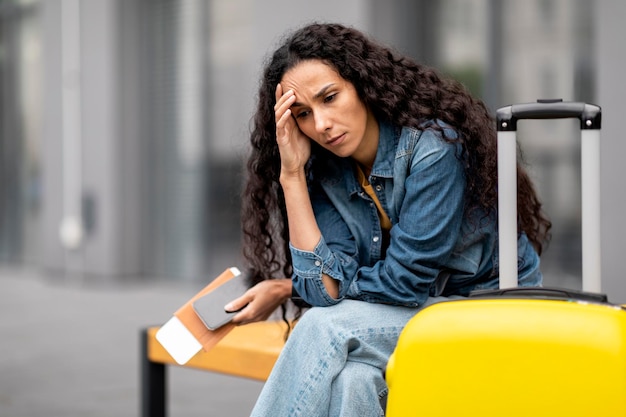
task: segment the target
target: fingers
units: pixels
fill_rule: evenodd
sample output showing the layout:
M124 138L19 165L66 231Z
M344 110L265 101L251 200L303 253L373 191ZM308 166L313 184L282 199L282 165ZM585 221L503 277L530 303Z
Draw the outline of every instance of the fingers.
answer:
M277 103L281 97L283 93L282 92L282 87L280 83L277 84L275 95L276 101Z
M258 310L254 305L254 303L250 303L233 317L232 322L235 324L241 325L264 320L270 315L263 312Z
M225 310L229 311L238 312L235 316L233 316L232 322L236 324L243 324L255 321L253 318L255 309L253 306L255 297L255 289L254 287L250 289L240 297L232 301L225 306Z
M233 318L232 322L239 325L266 320L271 314L281 303L285 301L284 297L280 296L280 285L285 283L280 280L266 280L249 289L244 295L228 304L226 308L232 307L231 311L235 311L237 307L241 309Z
M276 124L277 128L283 128L291 115L291 111L290 108L295 101L295 93L293 90L289 90L283 94L282 86L278 83L276 90L276 103L274 107Z
M280 117L277 112L276 117L276 123L277 133L279 129L284 129L291 116L291 112L288 108Z
M248 295L248 291L245 294L238 298L234 300L233 300L224 306L224 309L229 312L236 312L241 310L253 299Z

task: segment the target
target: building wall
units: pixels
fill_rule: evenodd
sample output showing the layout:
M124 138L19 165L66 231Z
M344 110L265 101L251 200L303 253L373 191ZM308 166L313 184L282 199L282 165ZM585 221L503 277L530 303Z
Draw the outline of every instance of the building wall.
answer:
M0 200L0 262L36 266L54 273L97 277L104 280L143 277L201 281L239 260L238 196L247 139L262 62L284 33L309 21L336 21L357 27L425 63L435 65L481 90L490 107L554 96L570 100L596 100L605 110L605 140L603 144L603 259L607 288L620 297L626 298L618 273L622 235L620 217L624 203L619 191L621 174L619 132L615 126L619 116L624 57L618 41L624 30L618 18L625 15L621 0L592 3L582 0L501 1L497 0L391 0L387 2L365 0L302 2L284 1L124 0L48 1L0 2L4 52L0 59L0 73L4 88L0 155L3 159ZM555 223L556 238L544 258L549 283L560 283L560 277L575 277L566 283L579 287L579 207L576 129L574 122L555 126L519 128L538 183ZM77 175L69 177L73 186L68 188L63 144L69 129L77 129L81 147ZM63 244L58 231L67 212L82 217L85 233L75 250ZM77 21L80 39L63 39L68 27L63 7L78 7ZM63 97L79 98L79 120L68 120ZM67 45L78 45L78 75L67 68ZM20 104L23 117L6 106L14 101ZM18 56L15 62L2 61L2 56Z
M603 291L607 293L612 301L626 304L626 281L623 276L623 263L626 234L626 222L623 218L626 211L626 187L624 183L625 172L624 155L626 155L626 143L623 139L625 129L620 124L625 112L626 83L624 77L626 66L626 50L623 46L624 32L624 16L626 16L626 2L619 0L601 0L594 3L596 7L595 23L596 33L594 57L597 64L597 91L598 103L603 108L601 161L602 235L602 255Z

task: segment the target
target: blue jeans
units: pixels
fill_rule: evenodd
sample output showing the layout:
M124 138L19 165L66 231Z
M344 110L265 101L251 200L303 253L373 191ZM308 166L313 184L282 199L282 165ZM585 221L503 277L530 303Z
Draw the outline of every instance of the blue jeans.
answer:
M422 307L448 299L444 297L431 297L424 306L417 308L402 307L351 300L344 300L335 305L327 307L314 307L305 313L289 338L262 391L252 412L251 417L315 417L352 417L384 416L384 407L380 402L386 397L387 389L383 373L389 358L405 325Z

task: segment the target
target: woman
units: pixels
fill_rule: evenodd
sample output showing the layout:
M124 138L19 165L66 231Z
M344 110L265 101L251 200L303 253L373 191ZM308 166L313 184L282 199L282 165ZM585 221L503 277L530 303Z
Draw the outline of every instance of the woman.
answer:
M420 309L439 300L468 295L471 290L498 287L496 152L496 132L488 110L459 84L372 41L358 31L336 24L312 24L293 33L273 54L263 73L254 123L243 212L244 249L255 285L227 307L236 309L246 306L234 319L240 324L264 319L295 293L314 306L301 317L263 390L252 414L256 416L383 416L386 387L382 372L404 325ZM539 256L550 227L526 172L519 166L519 286L540 286Z

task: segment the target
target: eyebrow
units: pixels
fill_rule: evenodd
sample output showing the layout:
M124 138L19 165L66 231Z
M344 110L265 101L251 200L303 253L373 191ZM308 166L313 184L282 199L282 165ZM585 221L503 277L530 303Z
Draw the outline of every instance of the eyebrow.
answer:
M324 96L329 89L335 86L335 83L329 83L321 88L313 97L314 101ZM298 102L294 102L291 107L301 107L305 105L303 104Z

